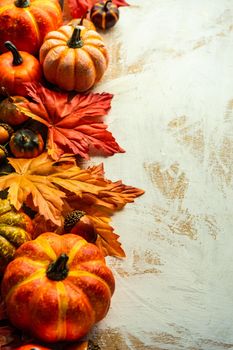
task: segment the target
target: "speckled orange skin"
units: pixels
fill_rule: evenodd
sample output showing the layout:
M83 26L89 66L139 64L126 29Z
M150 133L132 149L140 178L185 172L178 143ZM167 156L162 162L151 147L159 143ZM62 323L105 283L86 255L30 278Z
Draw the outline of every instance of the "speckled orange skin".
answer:
M4 42L8 40L12 42L19 50L28 52L32 54L37 54L45 36L48 32L57 29L62 23L62 13L58 0L30 0L30 4L29 7L21 8L15 6L15 0L0 0L0 52L5 52Z
M81 38L83 42L83 46L80 48L69 48L67 42L71 37L74 29L72 25L66 25L59 28L58 30L48 33L40 50L39 58L42 65L44 74L47 80L52 83L67 91L75 90L79 92L83 92L88 90L97 82L101 79L107 68L109 59L107 49L100 34L93 30L88 30L82 27Z
M22 56L23 62L19 65L13 65L13 60L11 52L6 52L0 55L0 85L6 90L9 95L15 95L26 96L27 92L26 88L22 83L36 82L40 82L42 79L42 70L41 66L39 62L35 57L28 53L20 51L20 55Z
M86 335L94 324L104 318L109 308L112 295L115 287L114 278L111 271L106 265L105 260L101 252L96 246L73 234L58 235L48 232L41 235L33 241L24 244L16 251L16 257L7 267L2 282L2 295L6 303L7 314L11 322L17 327L46 342L68 341L77 340ZM66 253L69 257L67 265L69 270L67 277L60 281L51 280L45 275L49 264L55 261L62 253Z

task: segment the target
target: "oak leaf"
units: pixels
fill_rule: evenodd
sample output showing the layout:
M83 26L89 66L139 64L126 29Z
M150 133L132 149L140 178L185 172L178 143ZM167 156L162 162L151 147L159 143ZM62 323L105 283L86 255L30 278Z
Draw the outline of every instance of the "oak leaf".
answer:
M111 102L113 95L108 93L99 93L77 94L73 96L68 93L52 91L37 83L27 84L28 95L34 100L23 104L18 104L17 107L21 112L45 125L48 129L47 144L47 149L49 154L54 160L58 160L63 154L69 154L79 155L84 158L89 158L88 154L91 147L101 151L105 155L112 155L115 153L124 151L117 143L111 133L107 130L107 125L103 123L102 117L108 113L111 107Z

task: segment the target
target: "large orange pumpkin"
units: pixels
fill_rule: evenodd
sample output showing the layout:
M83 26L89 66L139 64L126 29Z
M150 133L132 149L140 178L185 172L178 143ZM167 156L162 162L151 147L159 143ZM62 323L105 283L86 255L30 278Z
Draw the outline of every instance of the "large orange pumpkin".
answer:
M4 42L8 40L12 41L17 46L19 50L28 52L34 54L38 52L45 36L48 32L57 29L62 23L62 12L58 0L0 0L0 51L5 52Z
M72 25L66 25L59 28L58 30L48 33L40 50L40 61L43 66L44 75L48 81L67 91L75 90L79 92L87 91L89 89L97 82L101 79L108 65L108 52L101 36L96 31L87 29L82 26L76 26L74 29Z
M104 318L110 306L111 297L114 291L114 278L112 272L106 265L105 260L101 252L97 247L78 236L72 234L58 235L54 233L48 232L42 234L35 239L22 245L17 251L14 260L8 265L2 281L2 295L6 304L6 310L9 318L13 325L29 333L33 336L46 342L67 341L77 340L86 335L94 324Z

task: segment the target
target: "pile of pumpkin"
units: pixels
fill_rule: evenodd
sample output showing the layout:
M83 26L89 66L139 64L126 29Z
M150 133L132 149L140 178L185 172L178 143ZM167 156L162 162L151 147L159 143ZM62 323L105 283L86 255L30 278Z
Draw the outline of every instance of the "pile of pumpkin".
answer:
M82 212L75 212L65 220L65 235L60 235L50 232L44 233L32 240L33 228L31 217L21 210L16 211L6 198L0 200L0 236L1 292L6 308L8 318L14 326L40 341L52 344L56 342L70 342L82 339L90 330L95 323L103 319L108 311L115 284L113 274L107 265L101 252L93 243L95 239L95 232ZM61 6L58 0L0 0L0 92L2 96L0 106L0 159L2 160L8 155L19 158L32 158L38 156L44 149L44 140L39 129L26 126L28 117L17 110L15 103L24 103L27 98L26 83L39 82L67 91L85 92L92 88L102 77L108 65L108 52L101 35L97 32L96 28L106 29L112 27L117 21L119 17L118 7L109 0L94 5L89 15L89 19L85 18L74 19L63 25ZM75 345L67 344L66 349L86 350L99 348L88 341L83 341ZM40 345L26 344L17 349L49 349Z

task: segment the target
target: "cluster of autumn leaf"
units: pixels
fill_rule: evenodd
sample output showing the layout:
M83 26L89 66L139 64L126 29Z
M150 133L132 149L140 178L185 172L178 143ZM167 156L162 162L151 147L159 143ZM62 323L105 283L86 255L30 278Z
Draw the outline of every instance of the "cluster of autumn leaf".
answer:
M40 124L45 125L47 132L46 151L38 157L30 159L16 158L8 158L8 161L13 168L14 172L0 176L0 190L8 189L8 197L12 205L18 210L25 204L37 213L34 219L35 227L35 237L41 233L50 230L58 233L63 225L65 215L75 209L83 210L88 215L98 234L96 243L103 251L105 255L123 257L125 254L118 239L119 237L114 231L110 224L110 219L113 213L143 193L140 189L125 185L121 181L113 182L105 178L103 164L85 169L78 166L78 159L88 159L93 149L97 150L100 154L107 156L124 151L118 144L102 119L109 112L113 95L109 93L99 93L73 94L51 90L38 83L27 83L27 89L30 100L24 104L20 103L16 107L24 114L38 122L38 129L41 129ZM72 12L72 4L83 13L89 5L93 5L93 1L67 1ZM127 4L121 1L113 1L120 5ZM71 13L75 16L81 13Z
M0 190L8 189L8 198L13 206L18 210L25 204L37 213L34 219L36 236L43 232L50 230L58 232L62 229L65 215L75 209L83 210L88 215L98 234L96 243L103 251L105 255L109 255L122 257L126 256L118 240L118 236L109 224L111 215L144 192L134 187L124 185L121 181L113 182L105 178L103 164L83 169L79 165L77 157L88 159L91 148L95 148L105 155L111 155L117 152L124 152L110 133L101 119L109 111L112 95L107 93L100 93L77 94L72 97L67 93L53 91L36 84L28 84L28 92L33 101L23 104L19 104L18 108L28 116L47 127L47 136L46 151L37 157L28 159L20 158L7 158L14 171L0 177Z

